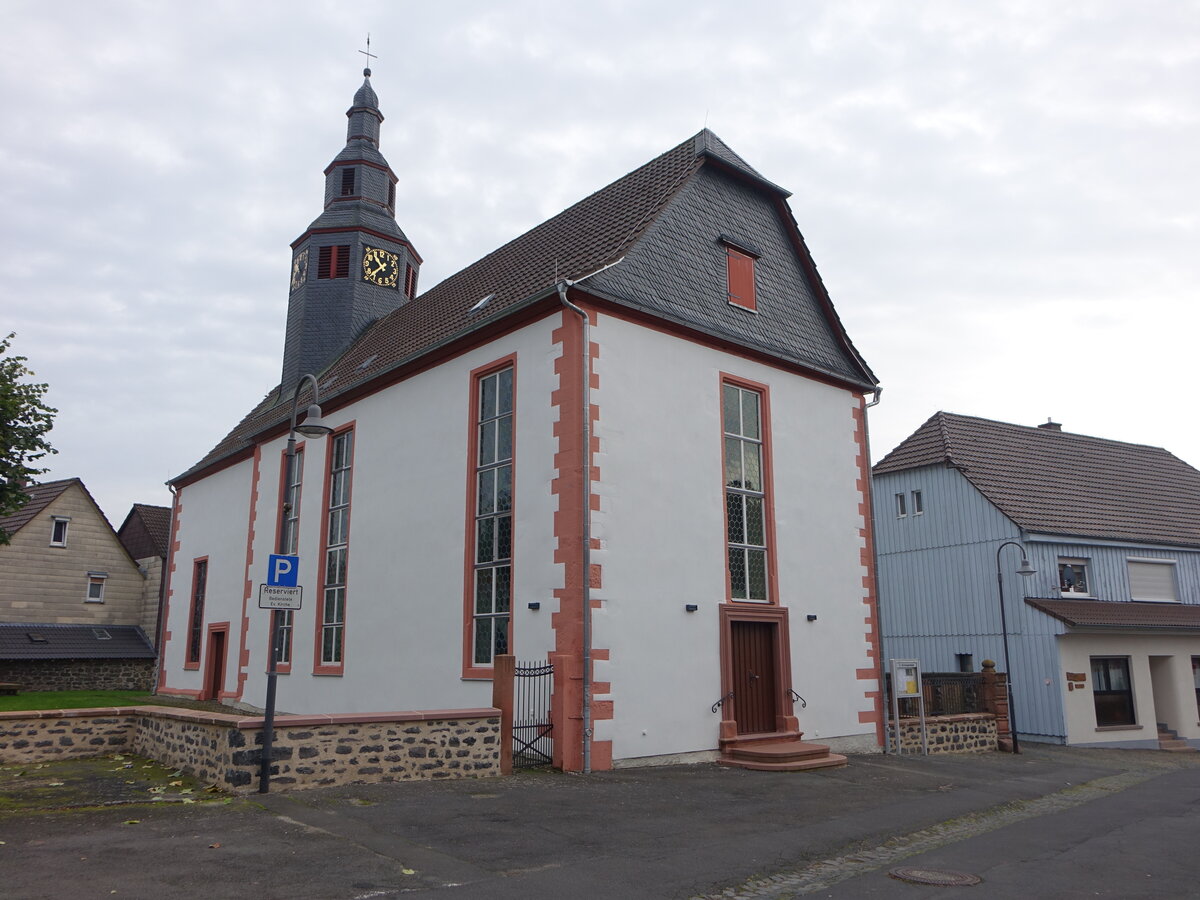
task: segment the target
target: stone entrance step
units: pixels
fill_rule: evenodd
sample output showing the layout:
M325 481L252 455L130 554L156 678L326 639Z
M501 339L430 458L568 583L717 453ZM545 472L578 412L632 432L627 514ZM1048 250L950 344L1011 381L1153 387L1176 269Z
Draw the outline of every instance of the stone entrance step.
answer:
M846 766L847 758L843 755L831 753L828 746L799 740L782 740L771 742L751 742L726 746L717 763L721 765L764 771L801 771L811 769Z

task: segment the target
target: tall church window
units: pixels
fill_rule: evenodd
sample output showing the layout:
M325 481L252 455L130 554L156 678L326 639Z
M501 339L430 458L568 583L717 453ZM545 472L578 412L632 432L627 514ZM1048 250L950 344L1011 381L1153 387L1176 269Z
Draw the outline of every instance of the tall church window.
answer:
M347 278L349 273L350 245L341 245L339 246L327 246L319 248L318 261L318 279Z
M473 392L473 501L469 523L472 533L468 574L467 668L490 668L496 655L509 653L512 594L514 425L514 367L509 364L477 376Z
M770 587L770 537L769 456L767 452L765 422L765 391L727 380L722 383L722 401L724 468L729 596L734 601L772 602Z
M208 558L194 560L187 651L185 663L193 667L198 667L200 662L202 638L202 631L206 593Z
M321 601L319 610L316 672L324 674L340 674L344 663L344 635L346 608L351 480L354 432L346 430L329 438L329 466L327 472L327 499L322 575Z
M292 467L288 472L286 452L283 456L284 468L282 481L279 546L285 555L298 555L298 536L304 456L304 448L297 448ZM278 633L276 656L277 665L286 669L291 665L294 624L294 610L274 610L275 623Z

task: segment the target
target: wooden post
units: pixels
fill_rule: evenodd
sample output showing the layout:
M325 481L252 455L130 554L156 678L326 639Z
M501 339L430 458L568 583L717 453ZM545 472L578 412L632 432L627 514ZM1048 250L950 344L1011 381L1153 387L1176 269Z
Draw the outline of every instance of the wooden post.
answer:
M515 660L513 655L495 655L493 666L493 688L492 705L500 710L501 727L500 732L500 767L502 775L511 775L513 770L512 752L513 746Z

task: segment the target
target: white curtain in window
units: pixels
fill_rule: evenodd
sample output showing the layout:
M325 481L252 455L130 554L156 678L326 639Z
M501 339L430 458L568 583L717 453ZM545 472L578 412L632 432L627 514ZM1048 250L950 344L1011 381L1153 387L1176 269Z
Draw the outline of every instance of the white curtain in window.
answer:
M1132 600L1153 601L1177 601L1175 588L1174 567L1172 563L1137 562L1128 561L1128 570L1131 596Z

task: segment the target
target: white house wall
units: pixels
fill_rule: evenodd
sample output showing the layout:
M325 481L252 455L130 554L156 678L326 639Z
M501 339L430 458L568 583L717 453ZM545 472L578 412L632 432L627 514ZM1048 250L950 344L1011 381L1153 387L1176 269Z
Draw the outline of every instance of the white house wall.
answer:
M1200 636L1192 635L1132 634L1072 634L1058 637L1061 671L1057 685L1063 696L1069 743L1079 745L1157 748L1158 744L1156 724L1162 721L1195 746L1200 747L1200 713L1192 683L1191 657L1200 655ZM1093 656L1128 657L1136 725L1101 728L1097 726L1092 688L1091 660ZM1159 679L1157 686L1151 671L1151 659L1158 659L1169 668L1169 678ZM1068 691L1066 673L1084 674L1086 679L1077 690Z
M229 622L224 683L225 690L235 690L237 683L237 655L243 601L249 501L254 466L252 460L245 460L213 474L202 482L182 488L180 511L175 524L178 547L173 554L167 629L171 636L160 650L163 655L168 687L174 690L199 691L202 687L204 652L199 670L184 670L184 661L188 640L194 559L208 557L208 570L203 628L207 645L207 628L210 623Z
M853 410L859 401L849 392L601 314L591 337L601 348L595 367L600 387L591 398L600 410L597 426L600 509L593 517L593 535L601 544L592 561L603 566L603 586L592 595L603 602L593 615L596 646L610 649L611 660L596 665L596 680L610 685L615 719L598 723L597 738L613 740L613 759L661 756L717 747L719 715L709 709L721 695L719 609L726 592L725 527L720 379L722 373L766 384L770 391L778 577L782 604L790 609L793 687L808 700L808 709L795 708L806 738L848 737L859 745L874 747L874 725L861 723L859 714L873 710L863 691L876 688L856 679L856 670L872 667L865 624L860 503Z

